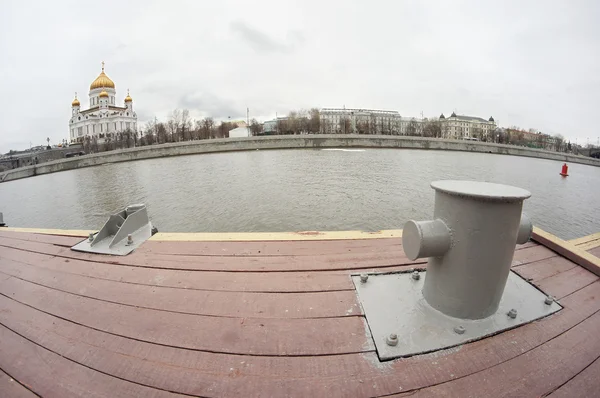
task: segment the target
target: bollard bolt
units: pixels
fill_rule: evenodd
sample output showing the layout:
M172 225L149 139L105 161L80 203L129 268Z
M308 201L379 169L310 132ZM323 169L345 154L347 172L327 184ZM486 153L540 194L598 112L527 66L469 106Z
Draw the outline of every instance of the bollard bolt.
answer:
M517 310L513 308L514 309L512 309L507 313L508 317L513 318L511 319L515 319L517 315Z
M368 274L360 274L360 279L361 283L366 283L368 279Z
M92 242L94 238L94 233L89 233L89 238L88 238L90 242Z
M133 239L131 234L128 234L127 237L127 245L129 245L133 244Z
M545 301L544 301L546 305L551 305L555 300L555 298L553 296L549 295L545 298Z
M418 280L420 279L420 275L419 271L415 270L412 273L412 279L414 280Z
M462 325L460 325L455 327L454 328L454 332L458 334L464 334L466 330Z
M392 346L396 346L398 342L398 338L396 334L392 333L386 339L386 341L387 345Z

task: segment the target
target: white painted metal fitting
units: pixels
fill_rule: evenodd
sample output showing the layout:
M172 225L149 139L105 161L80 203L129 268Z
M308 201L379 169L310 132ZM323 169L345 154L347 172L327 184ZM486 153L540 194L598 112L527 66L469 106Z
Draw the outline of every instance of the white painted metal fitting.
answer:
M548 305L552 305L550 304L554 303L555 299L553 296L549 295L545 298L545 304Z
M416 270L412 272L412 279L414 280L418 280L420 279L420 275L419 271Z
M88 241L89 240L91 242L93 241L94 237L94 233L89 233Z
M386 344L390 346L395 346L398 344L398 340L397 335L393 333L386 337Z
M368 274L360 274L360 279L361 283L366 283L368 280Z
M133 244L133 239L131 234L128 234L127 237L127 243L125 244L129 245Z
M513 308L514 309L512 309L507 313L508 317L512 318L510 319L515 319L517 315L517 310Z
M460 325L455 327L454 328L454 332L458 334L464 334L466 330L462 325Z
M510 270L516 243L524 243L530 238L532 229L531 220L521 215L523 201L531 196L528 191L507 185L470 181L437 181L430 184L436 192L433 221L407 221L403 231L403 249L411 260L429 257L422 295L430 306L449 316L465 319L483 319L495 313L498 309Z

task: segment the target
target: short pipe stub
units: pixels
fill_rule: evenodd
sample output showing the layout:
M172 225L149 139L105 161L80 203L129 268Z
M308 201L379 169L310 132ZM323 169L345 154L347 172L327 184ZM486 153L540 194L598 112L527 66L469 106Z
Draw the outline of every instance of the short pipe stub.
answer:
M404 252L410 260L415 260L419 258L434 257L439 257L444 255L451 247L451 238L450 231L446 225L441 219L430 221L408 221L404 226L402 235Z

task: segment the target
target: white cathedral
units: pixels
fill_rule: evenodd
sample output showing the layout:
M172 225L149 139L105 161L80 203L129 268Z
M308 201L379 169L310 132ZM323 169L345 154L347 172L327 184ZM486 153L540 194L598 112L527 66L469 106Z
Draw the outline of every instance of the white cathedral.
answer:
M72 115L69 122L70 142L82 142L86 136L97 137L101 143L105 137L112 136L116 133L128 130L135 132L137 131L137 116L133 109L133 103L132 99L128 93L124 100L124 107L116 106L116 96L115 83L104 73L104 62L102 62L102 70L99 76L90 84L89 99L89 109L81 110L81 105L75 93L75 98L72 103Z

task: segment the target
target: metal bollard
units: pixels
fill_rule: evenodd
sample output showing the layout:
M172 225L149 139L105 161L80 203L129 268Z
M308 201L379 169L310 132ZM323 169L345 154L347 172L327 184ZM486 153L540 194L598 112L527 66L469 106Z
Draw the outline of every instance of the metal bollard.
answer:
M470 181L437 181L430 184L435 191L434 221L409 221L404 225L403 236L404 251L411 260L429 257L422 294L429 305L449 316L466 319L482 319L495 313L501 300L510 270L516 243L524 243L531 237L532 223L522 212L523 201L532 195L523 189L505 185Z

